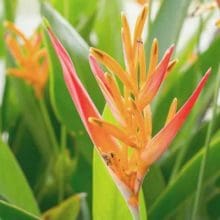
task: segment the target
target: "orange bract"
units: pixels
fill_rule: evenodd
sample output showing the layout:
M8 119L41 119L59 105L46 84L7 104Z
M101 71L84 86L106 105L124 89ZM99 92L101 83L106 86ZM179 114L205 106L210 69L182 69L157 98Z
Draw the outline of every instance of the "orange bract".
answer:
M66 51L48 26L48 31L54 47L62 65L65 81L77 110L92 140L109 169L118 187L121 191L133 213L138 212L138 196L144 177L152 163L158 159L166 149L177 133L186 119L203 88L210 74L210 70L206 73L193 93L181 109L177 112L177 101L176 97L171 104L164 127L152 138L152 127L151 104L162 83L177 61L171 59L174 48L173 45L166 51L161 61L158 64L158 43L156 39L153 42L151 51L149 67L147 69L142 37L141 37L147 15L147 7L144 7L137 20L133 37L131 35L127 19L122 14L122 39L126 68L124 68L112 57L99 49L91 48L89 59L91 68L112 113L115 119L116 123L107 122L101 117L80 81L71 60ZM105 71L99 67L98 61L106 67ZM123 87L122 89L118 86L117 79L121 81Z
M38 98L41 97L44 88L48 78L48 57L46 49L40 47L42 42L41 35L38 33L33 34L29 40L13 23L7 21L5 24L7 31L5 39L10 52L16 61L17 67L8 69L8 74L21 78L34 87L35 93Z

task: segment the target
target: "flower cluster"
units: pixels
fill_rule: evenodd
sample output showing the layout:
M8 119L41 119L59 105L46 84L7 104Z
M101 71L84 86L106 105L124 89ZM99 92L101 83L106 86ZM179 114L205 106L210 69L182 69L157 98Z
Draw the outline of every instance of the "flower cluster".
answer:
M48 78L48 57L47 52L45 48L41 48L42 38L39 33L35 33L28 39L13 23L6 21L5 26L7 31L5 39L10 52L16 61L17 67L8 69L9 74L23 79L34 88L37 98L41 97Z
M170 59L174 50L174 46L171 46L165 53L162 59L158 63L158 43L156 39L153 41L151 51L149 64L147 68L142 35L145 22L147 16L148 8L144 7L137 19L133 37L131 34L128 22L125 15L122 15L122 40L124 52L125 69L113 58L99 49L91 48L89 59L91 68L112 113L115 119L115 123L107 121L100 115L80 81L70 58L65 49L48 26L48 31L54 47L62 65L65 81L74 102L82 120L90 136L118 186L121 190L130 207L134 209L138 207L138 196L145 175L149 168L162 154L167 148L181 127L191 110L207 80L210 73L210 69L204 76L193 93L180 110L177 111L177 99L174 98L169 108L168 115L163 128L154 136L152 136L152 120L151 105L154 98L158 92L162 83L177 61ZM103 69L98 65L102 63Z

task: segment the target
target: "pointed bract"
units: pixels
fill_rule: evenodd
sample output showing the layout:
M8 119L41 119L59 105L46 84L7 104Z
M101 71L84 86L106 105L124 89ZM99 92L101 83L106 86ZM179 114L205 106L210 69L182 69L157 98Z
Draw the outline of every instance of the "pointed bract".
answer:
M174 49L174 46L171 46L167 51L156 69L149 80L147 80L140 93L138 97L138 105L140 109L142 109L151 102L151 101L154 97L158 91L162 82L167 71L168 66Z
M149 145L146 149L142 155L142 158L145 162L146 167L148 167L161 156L171 142L174 138L186 119L194 105L206 82L211 72L211 69L209 69L201 80L197 87L194 91L192 95L190 97L169 123L152 139L148 145Z
M53 33L49 27L48 32L54 47L61 63L63 69L64 77L67 86L70 94L75 105L80 115L82 121L95 145L100 148L107 152L111 152L113 150L117 150L114 142L108 134L99 127L91 125L88 120L90 117L101 118L101 117L97 109L93 103L87 92L83 86L77 75L74 67L70 58L68 54L60 42Z

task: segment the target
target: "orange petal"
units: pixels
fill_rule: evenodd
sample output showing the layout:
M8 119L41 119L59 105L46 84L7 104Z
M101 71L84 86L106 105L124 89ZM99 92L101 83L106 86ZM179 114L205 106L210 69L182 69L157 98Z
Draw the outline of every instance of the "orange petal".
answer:
M209 69L203 77L202 79L193 93L182 107L175 115L171 121L163 128L157 134L150 142L148 146L143 152L141 156L143 160L144 161L145 161L144 165L146 169L147 168L155 161L160 157L174 138L186 119L195 103L205 84L210 74L211 70Z
M128 136L123 130L112 124L107 122L100 119L90 117L89 120L90 123L94 124L94 125L99 127L104 130L109 134L117 139L130 146L130 147L137 148L137 146Z
M48 26L48 32L55 50L61 63L63 69L64 79L70 94L83 123L87 130L94 144L100 149L104 152L112 152L117 151L116 143L113 140L104 130L97 126L95 126L88 122L88 118L91 117L102 119L99 113L84 87L83 86L77 75L74 67L70 58L68 54L60 42L53 33Z
M150 78L154 72L155 69L158 62L158 55L159 51L158 46L158 40L156 39L154 39L152 44L151 53L150 57L149 68L147 76L147 79L151 79Z
M133 41L135 42L133 44L134 48L134 52L133 50L134 54L137 52L135 52L137 48L136 47L139 40L141 40L141 35L143 31L144 26L148 11L148 7L146 6L144 6L142 10L140 15L138 16L135 27L134 33L134 37Z
M21 49L22 49L21 47L16 40L9 35L6 35L5 40L8 47L10 51L10 52L14 58L17 62L18 64L22 65L26 63L26 60L23 54Z
M124 56L126 61L126 65L129 72L131 75L134 71L134 62L133 58L132 49L131 35L129 25L126 16L122 13L121 17L122 23L122 29L121 31L122 41L124 52Z
M25 35L11 22L9 21L5 21L4 24L5 28L15 34L20 37L20 39L24 42L24 46L28 51L28 49L32 49L32 47L31 43Z
M166 121L165 125L166 125L172 120L176 113L177 107L177 98L174 98L170 106Z
M146 72L146 68L145 53L144 47L143 43L139 43L138 46L138 59L140 71L140 75L139 79L140 77L139 82L140 80L139 86L141 87L146 80L147 73Z
M90 55L89 58L90 65L93 73L95 77L106 100L110 108L112 113L117 120L121 123L124 124L124 122L122 118L121 117L121 113L122 109L117 106L116 105L115 101L116 101L113 96L111 89L102 69L100 68L94 57Z
M174 49L174 46L171 46L167 51L164 56L162 60L156 69L151 78L147 81L146 82L142 88L138 98L138 105L140 109L142 109L151 102L151 101L154 97L158 91L161 84L167 71L167 68L171 57Z
M98 49L92 48L90 48L90 51L93 56L100 62L103 64L113 73L124 83L126 87L130 89L132 91L136 91L136 87L135 83L130 80L129 81L128 73L121 67L119 63L106 53Z
M139 131L137 132L135 133L140 133L141 137L140 140L143 142L145 139L145 135L146 133L144 123L144 118L142 112L138 110L138 109L135 102L130 97L129 100L131 104L131 109L133 110L131 110L133 115L133 119L132 119L134 122L136 129L135 128L136 132L138 128ZM138 146L141 147L143 146Z
M167 69L167 73L171 72L174 68L175 66L179 61L178 59L176 59L172 60L169 64Z
M146 138L145 142L146 141L151 138L152 134L152 115L150 105L149 105L144 109L143 114L144 112L144 118L145 134L145 140Z

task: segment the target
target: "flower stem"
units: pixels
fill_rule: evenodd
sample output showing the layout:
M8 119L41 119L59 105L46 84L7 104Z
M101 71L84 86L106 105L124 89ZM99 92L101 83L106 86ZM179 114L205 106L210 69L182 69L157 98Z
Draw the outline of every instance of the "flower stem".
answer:
M202 160L201 163L197 185L197 189L193 206L192 217L191 219L194 220L196 219L196 217L199 205L199 202L202 190L202 185L204 178L207 161L211 136L216 115L217 107L217 103L219 91L220 83L220 71L218 71L218 75L216 83L216 86L214 94L213 107L213 113L212 118L209 124L208 129L206 136L205 145L204 155Z
M43 99L40 99L39 102L40 109L44 120L45 125L46 125L48 136L52 146L55 153L58 154L59 152L58 142L57 142L54 130L53 131L53 127L50 120L49 114L47 110L46 105Z
M61 202L64 198L64 173L63 175L64 169L64 160L65 156L66 140L66 127L63 125L62 124L61 131L61 140L60 147L61 145L60 151L61 157L59 167L59 188L58 201Z
M43 197L45 192L45 184L50 173L52 169L54 162L54 158L57 158L57 156L59 153L59 146L53 128L46 105L43 99L39 99L39 105L41 113L43 117L44 123L46 127L48 136L50 142L52 147L51 149L52 151L45 168L36 186L36 190L39 191L38 197L37 197L40 202Z

